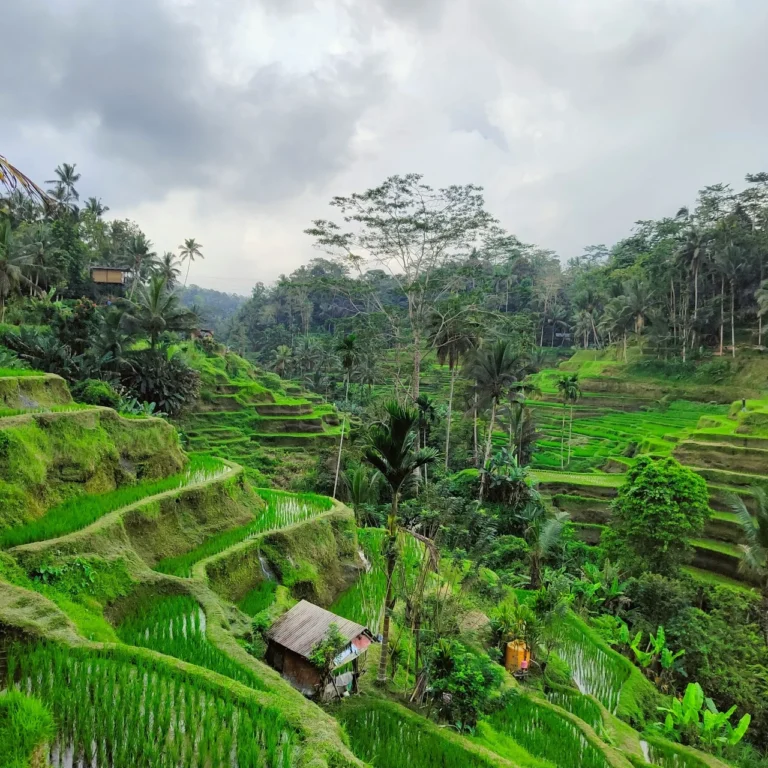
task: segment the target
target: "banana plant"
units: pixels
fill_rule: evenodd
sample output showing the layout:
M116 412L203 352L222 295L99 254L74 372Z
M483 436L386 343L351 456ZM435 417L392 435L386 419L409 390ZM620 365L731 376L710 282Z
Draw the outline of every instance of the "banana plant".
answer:
M682 699L673 698L669 707L658 707L659 711L666 713L663 722L655 724L654 729L669 739L691 743L700 743L719 752L725 747L737 745L744 737L751 722L751 715L746 713L734 727L730 721L736 709L736 705L721 713L712 699L705 696L700 683L689 683Z

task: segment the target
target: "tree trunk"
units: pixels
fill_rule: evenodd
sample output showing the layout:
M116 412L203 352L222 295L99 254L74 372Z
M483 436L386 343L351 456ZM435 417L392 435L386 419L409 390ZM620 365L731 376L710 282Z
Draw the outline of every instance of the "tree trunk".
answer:
M624 359L625 365L628 361L627 352L627 334L626 329L623 334L623 341Z
M735 332L735 285L734 281L731 281L731 333L732 353L732 357L736 357Z
M484 497L485 489L487 478L487 473L483 472L489 461L492 443L492 435L495 424L495 420L497 404L495 398L492 403L491 413L486 442L483 465L481 469L481 481L479 497L479 501L482 502Z
M564 400L563 405L562 423L561 430L561 469L564 469L564 443L565 431L566 409L566 404Z
M768 645L768 584L763 588L762 603L762 623L764 636L766 645Z
M394 608L395 600L393 585L393 579L396 561L397 520L398 492L393 490L393 498L388 525L389 531L386 559L387 575L387 583L384 604L384 616L382 632L381 653L376 684L385 685L387 681L387 669L389 640L391 617Z
M449 457L450 435L452 416L452 406L457 366L451 367L450 378L450 385L448 407L446 432L445 455L445 470L448 471L449 465Z
M338 482L340 471L344 433L345 423L344 417L342 417L342 424L340 440L337 461L334 484L333 495L334 500L336 497Z
M414 327L414 349L413 372L413 380L412 384L413 398L415 400L419 397L420 389L420 369L421 359L420 336L418 328Z
M348 371L346 375L345 388L345 403L348 403L349 388L350 382L350 375Z
M473 406L473 462L475 467L478 467L478 416L477 407L478 401L477 394L475 391Z
M529 576L530 586L532 590L538 590L541 586L541 571L539 558L537 554L531 553L530 573Z
M721 306L720 319L720 332L719 353L721 357L723 354L724 328L724 276L721 276L721 292L720 296L721 300L720 302Z
M573 406L572 402L570 408L569 429L568 452L568 458L567 463L569 467L570 464L571 453L572 433L573 411Z

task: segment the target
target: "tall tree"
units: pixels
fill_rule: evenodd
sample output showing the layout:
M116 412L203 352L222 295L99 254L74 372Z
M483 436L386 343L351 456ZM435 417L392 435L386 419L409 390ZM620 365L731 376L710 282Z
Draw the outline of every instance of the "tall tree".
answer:
M173 252L166 251L161 258L157 268L158 274L164 278L168 287L173 289L180 273L179 262Z
M360 352L356 334L352 333L345 336L340 340L336 346L336 351L339 355L344 372L345 386L345 402L348 402L349 388L352 373L357 363Z
M378 684L386 684L391 616L395 606L395 597L393 580L398 557L398 534L400 525L398 509L399 497L407 482L412 479L419 468L435 461L438 453L432 448L416 448L416 427L419 417L416 411L391 400L386 406L386 420L372 426L369 433L369 442L364 452L364 459L382 474L391 489L392 501L387 520L386 569L387 582L384 603L384 617L380 660L377 679Z
M75 201L79 200L79 194L75 186L82 176L76 172L76 164L63 163L55 169L56 179L46 181L45 183L55 185L49 190L49 194L58 199L66 205L70 205Z
M471 374L475 380L478 397L482 407L490 407L490 414L484 454L483 467L487 465L490 458L492 443L492 437L496 422L497 409L513 384L526 374L526 360L513 346L509 340L500 340L487 347L479 347L470 360L469 366ZM480 502L484 498L487 482L487 473L482 473L479 496Z
M745 265L746 255L743 248L732 243L727 243L716 252L715 261L718 271L721 276L721 313L720 336L720 354L723 355L723 338L724 316L723 310L724 300L724 285L727 280L730 290L730 314L731 336L732 356L736 357L735 330L735 303L736 283L742 270Z
M436 310L433 314L428 338L432 347L436 349L439 365L449 365L450 379L446 432L445 455L444 459L446 472L448 469L453 403L456 377L458 373L461 360L477 345L478 325L464 314L453 313L445 314L441 313Z
M421 175L391 176L377 187L345 197L336 197L331 202L339 211L348 230L329 220L319 219L305 232L314 237L318 246L348 262L362 274L366 266L382 268L392 276L394 284L405 300L411 332L413 363L411 389L414 400L419 394L422 346L432 308L437 300L449 290L446 281L449 276L443 268L452 260L462 258L491 226L493 219L485 210L482 189L471 185L435 189L423 183ZM387 307L375 293L373 298L378 308L389 320L394 333L399 337L399 324L391 306Z
M108 206L103 205L100 198L93 197L89 197L86 202L84 210L93 214L96 218L101 218L104 214L110 210Z
M561 433L561 469L563 469L565 464L565 453L564 449L565 433L566 408L570 404L570 420L568 450L568 463L570 463L570 450L572 430L573 414L573 405L579 398L581 394L580 385L578 381L578 374L573 374L569 376L562 376L558 381L557 386L563 405L563 411Z
M186 287L191 263L198 259L205 259L202 250L203 246L196 242L195 238L187 238L179 248L180 256L182 262L187 261L187 269L185 277L184 287Z
M752 495L756 503L756 513L754 518L745 505L741 497L735 494L728 494L729 505L738 518L746 543L741 545L742 554L741 561L741 569L756 579L760 587L762 599L762 626L766 644L768 644L768 493L764 487L752 487Z
M142 275L142 268L145 267L153 261L156 254L152 249L152 242L141 233L131 237L127 246L127 255L132 271L132 281L131 290L129 294L129 299L132 300L137 286L140 283Z
M32 285L24 273L24 269L30 261L30 257L22 253L15 253L12 243L11 225L9 220L6 216L0 215L0 323L4 322L7 298L23 284Z
M136 301L130 301L124 315L124 321L129 329L143 333L149 338L151 350L155 349L162 334L166 332L191 331L199 321L197 315L189 309L181 304L178 295L170 289L164 277L156 274L147 285L140 285Z

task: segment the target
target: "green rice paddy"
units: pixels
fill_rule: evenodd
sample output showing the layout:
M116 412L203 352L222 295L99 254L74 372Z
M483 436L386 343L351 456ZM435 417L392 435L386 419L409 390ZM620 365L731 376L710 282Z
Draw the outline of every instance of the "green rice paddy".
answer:
M191 551L177 557L164 559L155 565L154 569L160 572L189 578L193 566L198 562L221 552L241 542L261 534L309 520L331 509L333 504L330 498L314 494L294 494L268 489L255 489L267 504L255 520L243 526L225 531L209 538L202 544Z
M268 690L259 677L253 671L238 664L225 653L210 643L206 636L206 617L200 605L189 595L157 597L148 604L144 603L131 615L123 620L117 629L117 635L125 644L148 648L219 673L258 690Z
M40 642L32 646L12 645L7 658L11 686L40 698L51 709L57 724L56 739L50 744L50 763L53 768L76 766L151 766L157 768L284 768L291 766L297 739L278 709L235 698L222 686L197 680L173 666L139 656L123 662L120 656Z

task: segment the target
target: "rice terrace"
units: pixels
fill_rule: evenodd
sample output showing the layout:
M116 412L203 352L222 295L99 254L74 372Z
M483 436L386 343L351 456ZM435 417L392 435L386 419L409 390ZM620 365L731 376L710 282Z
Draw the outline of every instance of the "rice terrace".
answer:
M662 218L639 221L611 246L591 246L568 260L506 232L477 185L430 186L418 173L387 177L380 185L320 204L296 234L318 250L274 281L242 281L250 296L189 284L226 249L188 237L178 249L161 253L135 221L114 216L98 197L80 198L92 180L65 162L44 183L0 155L0 768L764 768L768 768L768 353L763 339L768 300L768 173L748 173L744 189L712 185ZM223 255L217 279L229 279Z

